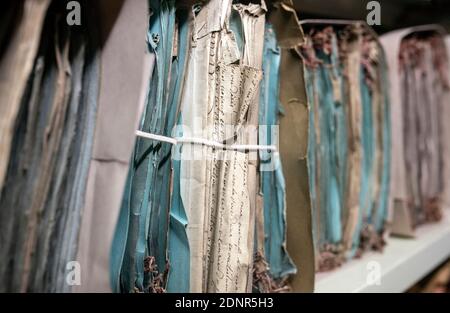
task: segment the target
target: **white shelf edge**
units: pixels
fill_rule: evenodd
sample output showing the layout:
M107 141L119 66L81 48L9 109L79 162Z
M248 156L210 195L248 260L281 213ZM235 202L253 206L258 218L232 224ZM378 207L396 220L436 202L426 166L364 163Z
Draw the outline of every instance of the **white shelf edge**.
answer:
M446 209L442 220L438 223L423 225L417 229L415 238L406 238L390 237L382 253L376 252L367 252L362 258L349 261L342 266L330 272L316 274L315 292L321 293L348 292L352 293L363 292L403 292L429 273L450 256L450 210ZM380 275L379 284L370 282L372 277L376 277L377 269L372 266L378 267Z

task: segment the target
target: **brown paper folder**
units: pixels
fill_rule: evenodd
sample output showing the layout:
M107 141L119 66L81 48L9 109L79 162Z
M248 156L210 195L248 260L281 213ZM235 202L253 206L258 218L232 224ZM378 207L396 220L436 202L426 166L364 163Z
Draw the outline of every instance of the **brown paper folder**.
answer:
M280 100L286 113L280 119L280 151L286 183L287 219L287 248L294 262L298 268L298 273L291 281L293 292L313 292L315 271L311 219L311 207L309 189L307 161L308 127L308 104L303 77L303 62L297 50L304 42L303 32L294 9L290 0L286 0L275 4L273 12L269 15L269 21L273 24L281 50L280 79Z

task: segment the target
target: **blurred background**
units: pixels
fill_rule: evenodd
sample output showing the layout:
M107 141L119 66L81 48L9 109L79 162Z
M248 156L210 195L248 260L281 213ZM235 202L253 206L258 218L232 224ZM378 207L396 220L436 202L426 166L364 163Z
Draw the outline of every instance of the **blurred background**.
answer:
M381 7L381 26L374 26L374 29L380 34L392 30L417 25L434 23L440 24L450 31L450 0L379 0ZM353 0L338 0L328 1L306 0L293 0L301 19L302 18L328 18L351 19L360 19L365 20L368 12L366 6L369 1Z

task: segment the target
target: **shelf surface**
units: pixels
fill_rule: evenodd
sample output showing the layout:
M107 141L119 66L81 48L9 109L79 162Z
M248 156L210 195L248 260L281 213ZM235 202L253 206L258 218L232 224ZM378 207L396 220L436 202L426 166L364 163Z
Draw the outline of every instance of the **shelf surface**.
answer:
M375 252L367 252L362 258L349 261L342 266L330 272L316 274L315 292L321 293L328 292L403 292L429 273L450 256L450 209L445 209L443 218L439 223L423 225L417 229L415 238L407 238L389 237L383 253Z

